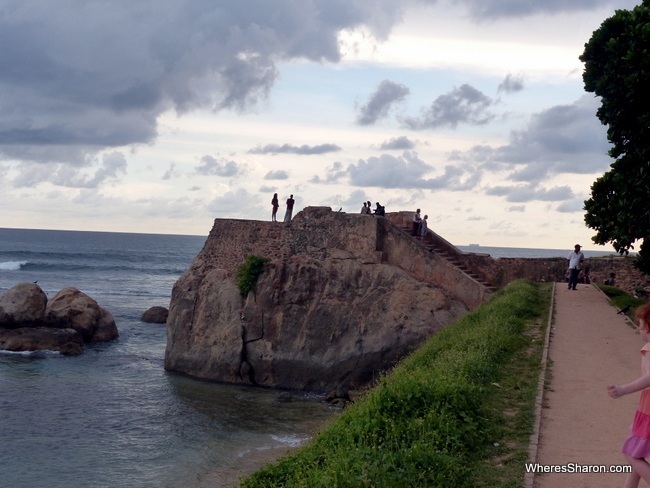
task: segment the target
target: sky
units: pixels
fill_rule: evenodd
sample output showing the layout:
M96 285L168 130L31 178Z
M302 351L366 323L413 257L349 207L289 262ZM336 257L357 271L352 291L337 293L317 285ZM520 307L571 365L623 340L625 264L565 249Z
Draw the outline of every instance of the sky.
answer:
M585 226L583 206L593 182L610 168L606 129L595 116L600 99L584 91L580 56L593 31L617 9L631 9L640 2L624 0L333 0L141 0L137 2L69 0L0 0L0 227L207 235L215 218L270 220L272 194L278 192L282 219L287 197L293 193L297 210L316 205L358 214L364 201L379 202L389 211L422 209L432 229L453 244L558 249L612 249L592 244L593 231Z

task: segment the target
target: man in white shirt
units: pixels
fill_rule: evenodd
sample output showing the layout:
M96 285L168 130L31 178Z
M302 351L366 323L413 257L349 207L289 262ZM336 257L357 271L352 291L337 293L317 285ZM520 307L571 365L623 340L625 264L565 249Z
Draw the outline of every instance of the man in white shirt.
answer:
M581 251L581 246L578 244L576 244L573 251L567 257L568 261L569 275L568 289L572 290L576 290L580 268L581 265L585 258L583 253Z
M413 216L412 223L412 235L415 236L419 236L420 232L420 225L421 221L420 210L418 208Z

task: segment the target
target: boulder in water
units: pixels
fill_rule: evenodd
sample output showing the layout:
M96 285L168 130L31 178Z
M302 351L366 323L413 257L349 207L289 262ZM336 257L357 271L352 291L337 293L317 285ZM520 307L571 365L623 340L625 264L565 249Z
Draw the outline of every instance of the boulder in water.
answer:
M45 316L46 326L60 328L72 328L81 334L84 342L103 341L115 339L118 335L117 327L111 314L99 306L96 301L76 288L69 287L61 290L48 301Z
M84 342L94 342L107 341L117 338L119 334L113 316L107 311L98 305L96 301L75 288L65 288L58 292L52 299L48 300L46 294L37 284L23 283L13 287L0 297L0 349L19 351L53 350L68 355L82 354Z
M43 290L37 285L32 283L22 283L13 287L0 297L0 327L11 328L29 327L43 325L47 301L47 297Z
M153 323L162 324L166 323L168 316L169 312L167 308L160 306L153 306L144 312L141 317L140 321L147 323Z

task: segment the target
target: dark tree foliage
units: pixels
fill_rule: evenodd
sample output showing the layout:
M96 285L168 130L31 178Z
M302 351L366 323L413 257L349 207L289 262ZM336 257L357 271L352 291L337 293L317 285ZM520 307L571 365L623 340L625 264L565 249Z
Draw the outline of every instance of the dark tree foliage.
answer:
M598 231L592 239L597 244L612 243L617 252L632 249L635 242L641 239L640 258L637 264L646 274L650 271L650 187L650 0L644 1L632 10L618 10L594 32L580 58L584 63L583 81L588 92L592 92L601 98L601 105L596 114L602 123L608 126L608 140L613 144L609 153L615 160L609 171L595 181L591 188L591 198L585 202L585 221L587 226Z

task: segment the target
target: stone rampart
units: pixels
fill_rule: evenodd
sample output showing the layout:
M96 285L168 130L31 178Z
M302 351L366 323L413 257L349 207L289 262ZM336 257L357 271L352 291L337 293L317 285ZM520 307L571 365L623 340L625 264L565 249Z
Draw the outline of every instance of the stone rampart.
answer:
M216 219L207 242L201 254L201 261L194 261L193 266L209 263L214 267L224 270L233 277L237 268L247 256L253 254L280 262L293 256L308 255L322 260L331 259L353 259L362 263L387 264L400 268L419 281L441 288L470 308L478 306L486 297L487 289L481 284L445 259L430 252L416 240L408 238L391 224L393 220L368 215L334 212L328 207L307 207L296 215L290 224L230 219Z

